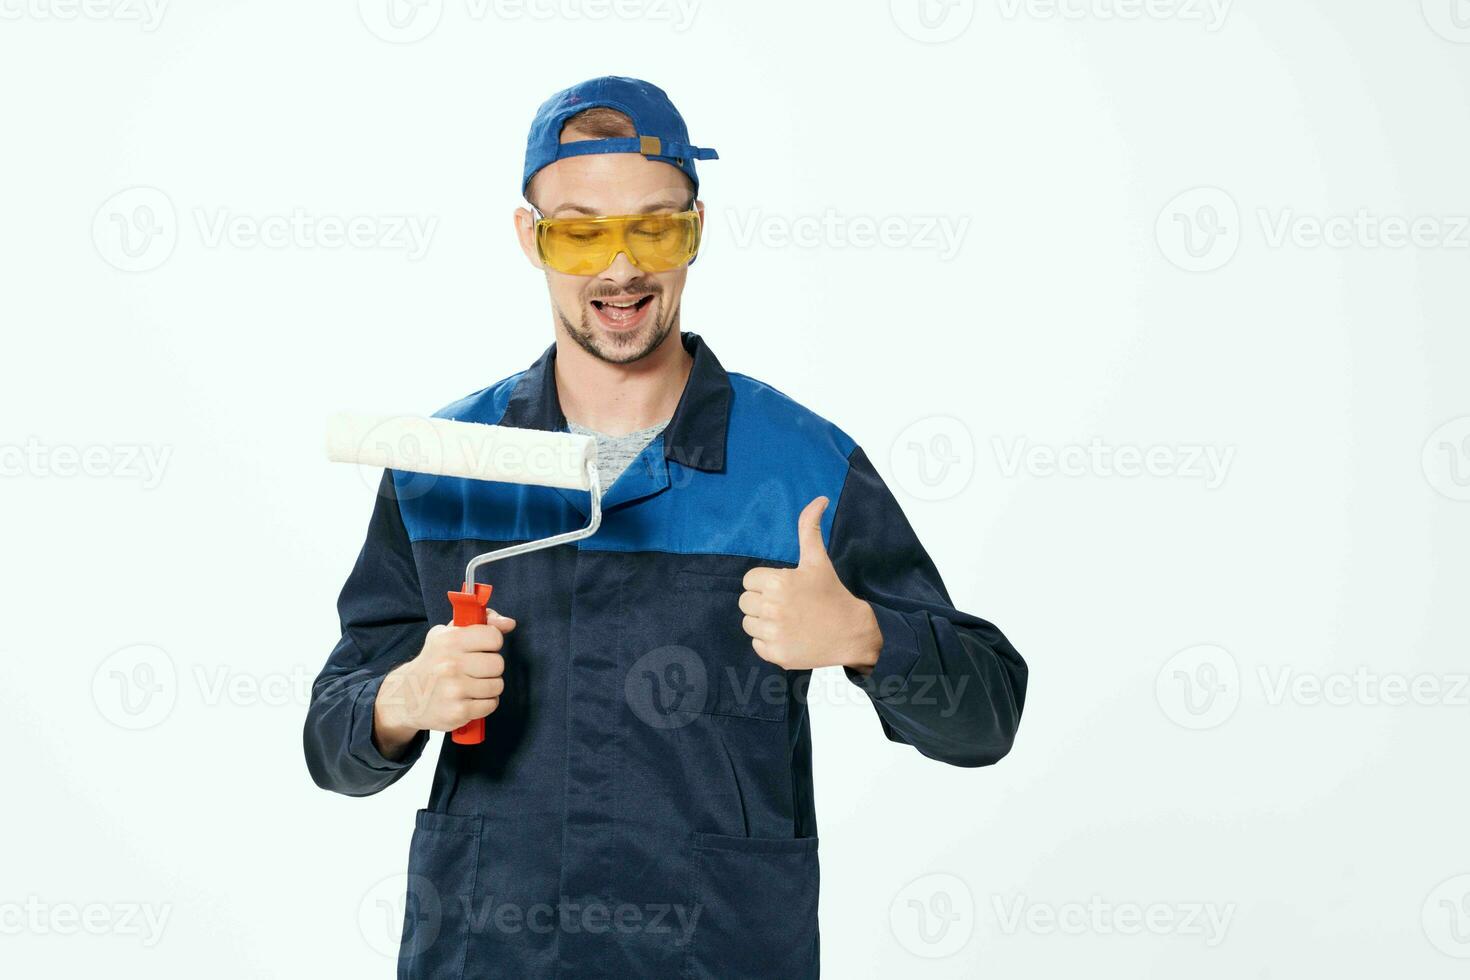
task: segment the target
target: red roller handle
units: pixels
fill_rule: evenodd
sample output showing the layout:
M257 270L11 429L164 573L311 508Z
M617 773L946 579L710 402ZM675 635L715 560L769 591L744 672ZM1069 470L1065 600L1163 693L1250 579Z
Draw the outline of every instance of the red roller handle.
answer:
M447 594L453 609L453 625L457 627L488 624L487 608L493 587L488 584L474 584L472 592L467 583L463 591L452 591ZM484 742L484 718L472 720L453 731L451 737L454 743L462 745L476 745Z

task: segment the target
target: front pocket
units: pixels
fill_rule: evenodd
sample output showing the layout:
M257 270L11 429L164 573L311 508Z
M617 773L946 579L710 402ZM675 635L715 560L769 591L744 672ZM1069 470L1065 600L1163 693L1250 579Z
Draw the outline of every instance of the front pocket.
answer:
M702 666L707 690L702 702L694 706L703 713L779 721L786 719L791 686L785 671L758 656L742 626L744 615L738 604L744 589L742 577L685 569L678 574L681 614L675 643L695 652Z
M459 815L420 810L417 814L410 850L404 924L398 963L399 980L461 980L464 974L469 934L469 912L473 909L481 833L481 817L474 815Z
M692 844L696 886L695 905L697 913L684 975L692 980L781 977L785 980L805 980L817 977L819 964L818 898L819 888L818 838L751 838L695 833Z

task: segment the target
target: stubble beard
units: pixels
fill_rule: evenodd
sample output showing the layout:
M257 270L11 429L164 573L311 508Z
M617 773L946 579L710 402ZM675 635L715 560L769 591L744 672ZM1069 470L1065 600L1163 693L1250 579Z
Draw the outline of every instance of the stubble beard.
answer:
M589 310L584 305L579 325L574 325L559 307L556 314L569 336L586 352L604 362L618 364L633 363L646 357L659 347L672 330L678 327L681 313L678 307L668 311L662 309L663 292L658 292L653 300L660 305L659 317L646 328L626 334L610 333L600 337Z

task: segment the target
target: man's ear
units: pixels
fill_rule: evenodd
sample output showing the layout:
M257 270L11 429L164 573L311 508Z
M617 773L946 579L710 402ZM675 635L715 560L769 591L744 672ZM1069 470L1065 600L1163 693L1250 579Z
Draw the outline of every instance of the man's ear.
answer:
M544 270L543 264L540 259L535 240L535 216L528 208L522 207L515 210L513 218L516 234L521 248L527 259L535 268Z

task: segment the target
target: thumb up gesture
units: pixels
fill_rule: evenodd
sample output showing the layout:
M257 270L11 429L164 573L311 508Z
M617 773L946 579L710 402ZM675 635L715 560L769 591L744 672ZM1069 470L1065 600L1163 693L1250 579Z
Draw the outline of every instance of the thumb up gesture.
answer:
M794 569L755 567L745 573L739 607L745 615L741 626L750 637L756 655L786 670L806 670L843 664L865 673L876 663L882 643L877 621L868 603L852 595L840 581L822 540L820 521L830 500L822 495L808 503L798 517L799 562Z

